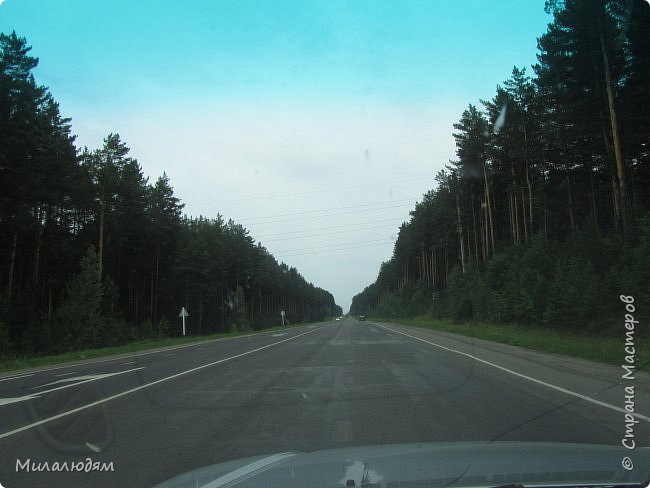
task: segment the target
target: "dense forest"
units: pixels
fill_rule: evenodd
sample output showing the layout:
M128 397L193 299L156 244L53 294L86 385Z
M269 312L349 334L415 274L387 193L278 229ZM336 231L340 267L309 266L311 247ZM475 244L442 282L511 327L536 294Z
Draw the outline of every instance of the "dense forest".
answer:
M435 176L436 186L417 203L409 221L402 224L391 260L382 264L376 281L354 297L351 312L387 317L429 316L463 322L493 322L562 327L606 333L623 322L619 294L634 295L639 316L650 318L650 5L645 0L549 0L544 7L553 19L538 40L537 61L531 74L517 67L491 98L469 105L453 128L457 157Z
M296 269L279 262L240 225L221 216L192 218L183 215L183 207L165 173L151 185L119 134L108 134L101 149L76 148L70 120L62 116L58 105L47 88L36 83L33 72L39 60L31 56L26 40L14 34L0 34L0 355L44 354L117 344L136 339L180 334L178 314L182 305L189 311L188 330L192 335L279 325L283 309L290 323L319 320L342 313L330 293L307 282Z

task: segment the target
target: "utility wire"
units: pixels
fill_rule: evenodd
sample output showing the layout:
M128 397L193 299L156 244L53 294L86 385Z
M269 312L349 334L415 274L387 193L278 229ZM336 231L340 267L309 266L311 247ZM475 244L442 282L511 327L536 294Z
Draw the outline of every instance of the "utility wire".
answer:
M278 223L287 222L306 219L321 218L333 217L343 215L355 214L365 212L370 212L390 209L404 207L409 207L413 204L402 204L400 205L396 205L376 208L345 212L341 212L322 215L316 215L299 217L289 218L287 219L271 220L264 222L258 222L252 225L258 225Z
M430 177L428 176L415 176L398 180L391 180L384 183L379 183L360 185L341 187L334 187L308 191L292 193L278 194L244 197L235 199L223 200L213 202L218 204L239 202L248 200L271 199L286 197L309 195L319 193L330 192L342 190L346 190L384 186L394 186L403 183L414 181L420 181Z
M344 246L361 244L365 244L379 242L386 242L391 239L385 238L383 239L377 239L366 241L361 241L351 242L336 244L332 244L320 246L313 246L305 248L291 249L287 250L277 251L279 255L279 253L290 253L298 251L303 251L321 249L327 249L327 248Z
M342 224L331 226L319 227L308 230L302 230L281 232L269 234L258 235L257 238L262 238L280 236L284 236L290 234L297 234L305 232L314 231L319 231L333 229L345 228L376 223L383 222L395 222L395 218L390 218L388 219L382 219L374 220L363 222L354 222L347 224Z
M257 217L245 217L240 220L263 220L269 218L281 217L297 215L304 215L313 213L334 211L335 210L342 210L353 209L363 207L369 207L377 205L385 205L389 203L415 202L417 198L409 198L407 199L402 199L390 201L386 201L369 203L353 205L349 206L337 207L322 209L309 210L305 211L280 214L276 214Z
M327 249L308 252L303 252L287 254L279 255L277 256L273 255L278 259L283 259L289 257L304 256L306 255L321 254L341 251L359 249L363 248L370 247L382 246L386 244L387 240L382 241L384 242L376 243L371 243L353 246L343 247L335 249Z
M352 231L348 229L344 230L333 231L322 233L312 234L301 236L281 237L279 238L265 239L264 242L273 242L285 240L291 240L311 238L313 237L328 236L334 234L348 233L356 231L370 230L375 229L382 228L395 227L395 224L382 224L384 225L374 226L356 229Z

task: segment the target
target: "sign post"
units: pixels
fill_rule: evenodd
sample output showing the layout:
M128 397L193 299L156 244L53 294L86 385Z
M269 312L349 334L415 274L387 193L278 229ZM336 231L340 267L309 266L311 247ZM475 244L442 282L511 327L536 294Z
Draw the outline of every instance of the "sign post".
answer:
M189 314L184 306L183 306L178 316L182 318L182 335L185 336L186 334L186 320L185 320L189 315Z
M283 309L281 312L282 322L283 327L285 324L285 312Z

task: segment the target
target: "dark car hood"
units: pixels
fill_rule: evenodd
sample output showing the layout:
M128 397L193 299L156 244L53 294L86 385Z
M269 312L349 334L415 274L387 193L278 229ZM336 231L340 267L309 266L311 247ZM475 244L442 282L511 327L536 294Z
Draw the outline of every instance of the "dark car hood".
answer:
M290 452L254 457L213 465L186 473L157 485L158 488L202 487L208 488L235 487L345 487L349 479L355 482L353 486L384 487L441 487L445 486L470 487L495 486L514 483L532 485L610 485L642 483L650 480L650 448L640 448L630 451L622 447L559 443L485 442L457 443L442 443L398 444L326 450L309 453ZM623 461L627 457L634 464L631 470L623 468Z

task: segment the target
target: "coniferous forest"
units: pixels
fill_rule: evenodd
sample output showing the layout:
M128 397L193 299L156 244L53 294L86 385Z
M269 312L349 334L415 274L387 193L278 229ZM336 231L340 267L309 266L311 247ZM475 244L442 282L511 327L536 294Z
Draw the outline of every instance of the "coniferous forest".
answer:
M63 116L51 92L35 80L33 72L39 61L30 55L30 45L16 33L0 34L0 355L23 355L48 354L124 343L144 338L180 335L178 314L182 305L189 311L188 330L194 335L261 328L280 324L282 309L291 323L319 320L342 313L330 293L307 282L296 269L279 262L240 225L219 215L214 218L184 216L182 202L175 196L170 179L163 173L155 182L149 182L138 163L118 134L108 134L99 149L77 148L69 119Z
M538 39L537 63L530 70L516 67L492 97L469 105L453 128L457 157L435 175L435 188L425 194L400 229L391 260L382 264L376 281L354 297L351 312L386 317L428 316L460 322L489 322L565 328L604 334L622 326L625 312L618 297L622 294L634 297L638 317L650 318L650 6L645 0L547 0L545 8L553 19Z

